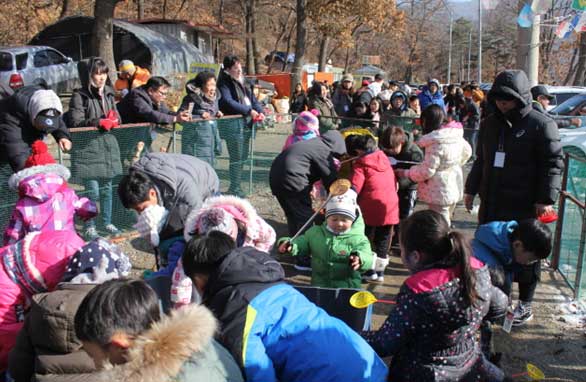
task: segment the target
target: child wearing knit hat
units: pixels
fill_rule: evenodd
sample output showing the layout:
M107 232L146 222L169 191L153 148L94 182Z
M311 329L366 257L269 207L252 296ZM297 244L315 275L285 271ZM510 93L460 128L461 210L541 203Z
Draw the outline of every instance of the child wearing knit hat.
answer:
M314 138L320 135L319 130L319 121L317 117L320 113L316 108L309 111L304 111L299 114L295 120L293 126L293 134L289 135L282 150L283 151L293 144L300 141Z
M91 219L97 215L97 208L95 203L84 197L80 198L73 189L68 187L67 181L70 177L70 170L54 161L45 143L39 140L32 144L32 153L25 163L25 168L9 177L8 185L13 190L18 191L19 197L9 223L4 233L4 245L12 244L23 238L27 233L37 231L50 231L69 230L75 232L74 215L78 216L84 220Z
M361 272L371 269L373 258L370 243L364 232L364 222L356 200L357 196L355 191L351 189L345 193L332 198L326 205L326 222L319 226L314 226L292 241L287 237L279 239L279 253L290 253L294 256L303 255L307 256L311 255L312 263L312 285L320 287L341 288L361 288Z

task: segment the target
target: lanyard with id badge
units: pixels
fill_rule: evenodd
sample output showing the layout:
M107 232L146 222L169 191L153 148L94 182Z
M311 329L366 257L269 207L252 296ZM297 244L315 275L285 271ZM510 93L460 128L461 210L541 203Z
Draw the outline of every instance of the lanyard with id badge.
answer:
M493 166L495 168L504 168L505 161L504 142L504 129L503 127L500 134L498 148L495 154Z

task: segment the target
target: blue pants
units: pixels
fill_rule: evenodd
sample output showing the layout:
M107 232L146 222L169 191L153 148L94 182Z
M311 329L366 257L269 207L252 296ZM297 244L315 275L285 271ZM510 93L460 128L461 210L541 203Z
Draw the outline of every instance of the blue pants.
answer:
M111 224L112 218L112 204L113 200L112 193L112 179L107 179L103 178L101 179L89 179L85 181L85 187L88 198L97 203L99 202L100 208L99 210L103 226ZM93 219L87 222L87 226L95 226L95 222Z

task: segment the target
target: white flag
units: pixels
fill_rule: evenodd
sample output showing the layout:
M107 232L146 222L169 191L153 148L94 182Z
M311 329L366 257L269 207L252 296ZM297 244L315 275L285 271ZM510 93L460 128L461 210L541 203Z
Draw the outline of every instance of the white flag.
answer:
M553 0L533 0L531 6L531 8L534 14L544 14L548 12L553 6Z
M496 8L500 0L480 0L480 3L483 10L492 10Z

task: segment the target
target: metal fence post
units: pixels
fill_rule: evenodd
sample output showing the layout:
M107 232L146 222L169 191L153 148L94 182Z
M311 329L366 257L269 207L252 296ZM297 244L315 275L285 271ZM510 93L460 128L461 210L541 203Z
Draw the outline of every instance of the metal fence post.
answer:
M250 168L249 175L249 194L252 194L253 190L253 179L254 157L254 142L256 139L256 133L255 131L256 125L253 121L252 124L252 136L249 143Z
M564 157L564 169L562 181L562 190L561 188L558 204L558 220L556 225L556 229L554 239L554 244L552 260L551 264L552 268L556 270L559 268L559 264L561 253L561 238L563 229L565 209L566 203L566 194L569 169L569 165L570 161L569 154L566 153Z
M576 265L576 271L574 287L574 294L575 299L579 299L581 296L581 280L583 271L584 255L586 243L586 210L582 210L582 219L581 234L579 248L578 257Z

